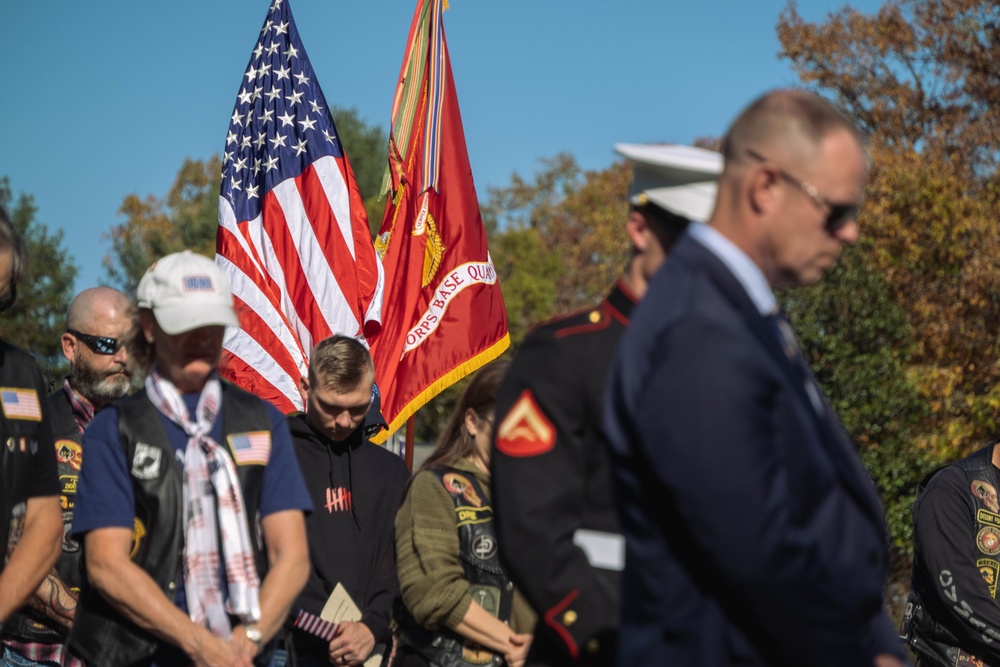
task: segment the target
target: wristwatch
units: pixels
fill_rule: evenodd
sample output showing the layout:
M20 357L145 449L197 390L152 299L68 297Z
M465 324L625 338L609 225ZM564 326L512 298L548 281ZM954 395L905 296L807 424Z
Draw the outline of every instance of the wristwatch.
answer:
M259 628L253 624L244 626L244 631L248 639L256 646L258 653L262 651L263 647L263 635Z

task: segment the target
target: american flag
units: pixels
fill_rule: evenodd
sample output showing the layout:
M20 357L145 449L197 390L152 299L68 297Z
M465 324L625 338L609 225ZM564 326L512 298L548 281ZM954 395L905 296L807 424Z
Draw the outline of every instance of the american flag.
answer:
M295 26L287 0L273 0L241 84L227 134L223 163L216 261L230 277L240 328L227 330L221 374L287 412L303 409L297 381L307 372L309 355L314 344L336 332L371 339L380 332L384 274L373 244L362 201L328 107Z
M304 610L300 610L294 622L294 627L301 629L304 631L328 642L332 640L336 634L340 623L332 623Z
M41 421L41 410L36 390L29 389L0 388L0 404L6 417L10 419L23 419L37 421Z
M258 431L231 435L227 438L236 463L243 465L252 463L267 464L271 448L271 435L269 431Z

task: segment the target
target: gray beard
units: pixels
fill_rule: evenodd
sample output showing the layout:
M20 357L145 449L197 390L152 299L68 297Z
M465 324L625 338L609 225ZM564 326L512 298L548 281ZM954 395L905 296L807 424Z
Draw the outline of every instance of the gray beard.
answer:
M113 368L103 373L83 364L76 364L71 366L69 378L71 387L93 404L100 404L109 403L126 395L131 387L131 373L126 367Z

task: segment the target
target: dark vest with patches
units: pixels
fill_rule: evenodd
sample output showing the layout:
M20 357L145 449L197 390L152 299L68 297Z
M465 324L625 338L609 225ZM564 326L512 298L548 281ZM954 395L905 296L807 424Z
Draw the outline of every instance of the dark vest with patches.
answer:
M71 406L65 390L61 388L49 396L47 416L51 424L55 446L60 485L63 528L62 552L56 566L56 571L61 580L75 593L79 594L84 578L81 545L71 537L73 508L82 456L82 436L74 419ZM62 643L66 638L67 632L53 620L36 609L26 606L14 613L4 625L4 637L10 636L22 642L41 643Z
M492 615L505 622L509 621L512 608L514 585L500 564L491 505L476 506L474 498L483 500L489 497L472 474L444 467L430 470L446 488L455 505L456 527L459 533L460 555L471 598ZM436 667L470 667L476 665L501 664L502 657L446 628L433 632L418 624L404 607L401 613L400 628L404 641Z
M132 478L136 512L131 559L150 575L168 598L173 600L183 575L184 525L182 514L183 473L162 423L160 413L147 397L144 391L117 403L119 437ZM111 667L129 665L152 656L162 641L124 617L96 590L85 583L70 639L71 648L90 664ZM270 431L271 426L263 402L258 398L223 381L222 386L222 440L218 449L231 457L226 441L226 435L256 431ZM237 465L236 469L245 504L254 553L258 574L262 580L266 570L266 559L258 523L257 509L264 469L263 465ZM144 445L137 459L137 446Z
M11 535L19 532L25 511L30 478L24 471L25 466L29 466L32 448L37 450L41 433L41 423L39 419L5 417L0 418L0 571L5 560ZM40 408L45 396L38 394L41 384L40 371L31 356L5 341L0 341L0 387L35 392Z
M975 657L960 648L958 638L946 627L932 618L936 599L930 592L933 583L927 580L927 569L923 564L919 548L915 548L911 591L904 610L900 633L900 638L906 641L920 658L920 665L947 667L966 664L978 664ZM996 489L1000 486L992 460L995 441L979 451L961 460L951 464L963 470L970 485L974 479L984 480ZM979 508L974 511L970 521L978 528L969 534L969 540L974 543L984 528L990 527L1000 531L1000 516ZM943 468L938 468L926 476L918 486L913 512L915 517L922 493L930 479ZM994 587L1000 571L994 571Z

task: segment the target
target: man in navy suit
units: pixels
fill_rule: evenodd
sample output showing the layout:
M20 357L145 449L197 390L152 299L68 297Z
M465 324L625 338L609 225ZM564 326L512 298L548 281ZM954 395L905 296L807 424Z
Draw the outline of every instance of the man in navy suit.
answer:
M858 236L857 214L868 168L859 132L833 105L804 91L780 90L763 95L740 114L726 135L716 206L707 225L692 225L653 280L623 339L609 377L605 410L626 547L619 654L620 665L759 665L852 667L901 665L906 658L881 602L887 567L887 540L877 491L803 359L790 326L778 312L772 287L815 284Z

